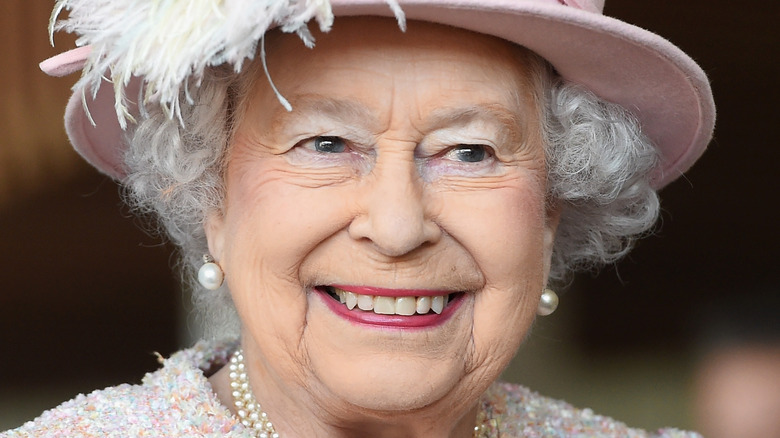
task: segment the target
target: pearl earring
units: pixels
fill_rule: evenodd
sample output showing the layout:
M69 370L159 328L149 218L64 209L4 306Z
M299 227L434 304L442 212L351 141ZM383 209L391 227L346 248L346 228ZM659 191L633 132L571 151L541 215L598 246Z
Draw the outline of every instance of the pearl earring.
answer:
M198 281L203 287L209 290L216 290L221 286L224 280L224 274L221 268L210 255L206 254L203 257L204 264L200 268L198 272Z
M541 295L537 310L537 314L541 316L547 316L553 313L556 309L559 303L559 297L552 289L546 288Z

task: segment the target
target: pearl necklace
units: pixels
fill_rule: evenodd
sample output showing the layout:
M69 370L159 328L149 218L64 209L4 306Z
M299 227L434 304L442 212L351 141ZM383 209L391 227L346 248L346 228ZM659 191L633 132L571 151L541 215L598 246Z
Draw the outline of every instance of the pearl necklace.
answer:
M249 383L243 356L243 350L239 348L231 357L229 367L230 386L239 421L246 427L255 438L280 438L268 417L254 397ZM473 431L473 438L490 438L496 430L496 421L489 418L484 409L480 409L477 416L477 423Z
M245 365L243 361L243 351L239 348L232 356L230 360L229 369L230 384L234 403L239 419L243 425L247 427L255 438L279 438L279 434L275 430L274 426L268 418L267 414L263 411L253 395L249 383Z

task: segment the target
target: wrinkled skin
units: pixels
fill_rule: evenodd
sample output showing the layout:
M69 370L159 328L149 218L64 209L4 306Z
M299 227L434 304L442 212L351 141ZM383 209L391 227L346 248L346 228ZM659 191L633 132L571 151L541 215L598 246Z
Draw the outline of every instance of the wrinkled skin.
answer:
M557 213L546 209L544 153L532 88L520 49L498 39L414 21L404 35L390 19L339 19L330 35L318 35L315 49L306 49L295 36L274 34L266 41L271 79L293 106L292 113L283 109L264 77L255 82L233 140L227 165L225 210L211 216L206 227L210 250L223 269L242 322L242 341L254 393L282 437L325 436L471 436L478 398L509 362L531 325L548 271ZM440 324L414 329L357 324L340 316L324 303L332 298L314 290L315 285L362 285L398 289L432 289L464 293L457 311ZM210 379L223 402L231 405L224 369Z

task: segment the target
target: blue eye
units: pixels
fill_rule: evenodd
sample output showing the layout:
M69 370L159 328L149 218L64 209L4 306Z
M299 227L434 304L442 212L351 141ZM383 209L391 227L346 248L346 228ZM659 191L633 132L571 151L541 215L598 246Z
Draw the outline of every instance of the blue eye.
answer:
M314 149L319 152L328 153L340 153L345 152L347 148L346 141L340 137L330 136L320 136L313 139Z
M450 159L463 162L474 163L484 161L490 154L486 146L480 145L458 145L447 152L445 156Z

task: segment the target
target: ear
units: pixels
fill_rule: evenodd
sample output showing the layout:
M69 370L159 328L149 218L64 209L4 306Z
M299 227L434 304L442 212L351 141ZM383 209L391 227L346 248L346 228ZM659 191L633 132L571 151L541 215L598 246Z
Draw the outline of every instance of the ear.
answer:
M559 201L556 200L551 202L547 208L546 215L546 219L544 235L544 272L545 286L547 283L551 267L551 262L555 239L557 228L559 224L563 208L563 204Z
M208 215L204 224L204 230L207 240L209 253L222 267L224 269L223 255L225 238L225 223L223 215L219 212L213 212Z

